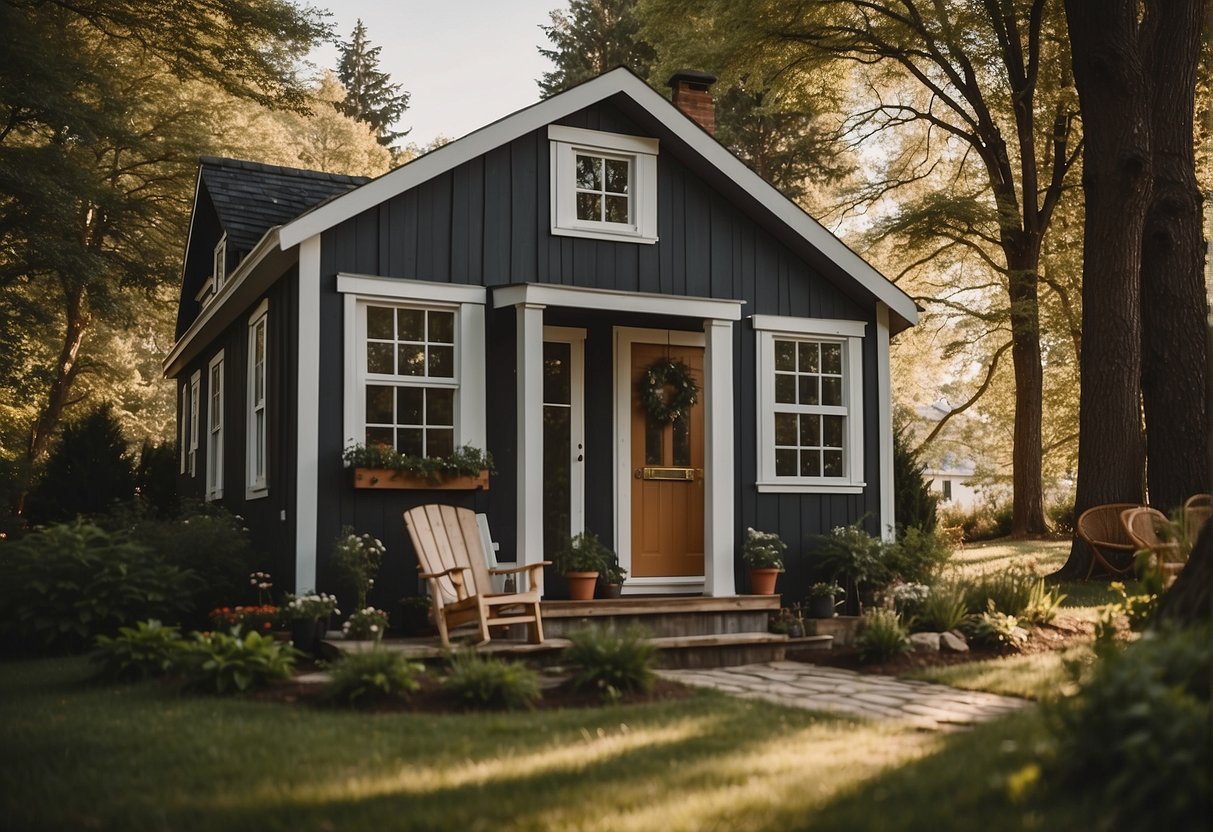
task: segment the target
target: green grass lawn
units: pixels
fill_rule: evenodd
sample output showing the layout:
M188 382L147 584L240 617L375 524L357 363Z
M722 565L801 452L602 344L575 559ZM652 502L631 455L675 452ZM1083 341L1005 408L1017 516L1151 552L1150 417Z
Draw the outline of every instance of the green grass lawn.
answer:
M472 715L357 714L278 704L181 695L159 684L105 685L89 682L83 659L58 659L0 664L0 812L5 830L113 829L118 830L456 830L489 829L620 830L957 829L1024 829L1023 817L1043 818L1035 828L1070 828L1070 806L1018 804L1007 789L1031 759L1026 755L1041 727L1033 712L952 736L789 709L707 693L677 703L578 710Z
M1094 652L1089 646L1076 646L1064 651L1007 656L989 660L916 670L906 674L904 678L933 682L969 690L982 691L1037 700L1069 692L1074 681L1066 666L1066 662L1076 662L1088 666L1094 659Z

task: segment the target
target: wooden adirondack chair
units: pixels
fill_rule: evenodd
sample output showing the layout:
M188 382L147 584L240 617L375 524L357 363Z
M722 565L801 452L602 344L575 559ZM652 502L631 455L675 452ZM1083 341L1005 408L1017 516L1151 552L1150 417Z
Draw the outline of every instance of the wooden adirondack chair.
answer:
M480 645L491 641L490 628L522 624L528 625L529 642L536 644L544 642L539 604L543 570L548 561L510 568L489 569L475 513L469 509L446 505L431 504L414 508L404 513L404 521L418 558L418 570L428 582L434 613L442 644L449 647L449 629L474 622L479 626ZM491 574L516 574L528 572L528 591L496 594L492 591Z

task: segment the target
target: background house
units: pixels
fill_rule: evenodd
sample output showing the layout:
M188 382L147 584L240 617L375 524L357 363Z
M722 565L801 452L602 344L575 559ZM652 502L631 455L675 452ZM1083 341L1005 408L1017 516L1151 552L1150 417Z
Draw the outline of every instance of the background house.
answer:
M675 76L675 100L701 120L693 120L622 68L511 115L370 182L224 160L203 160L186 259L177 342L164 366L179 390L182 491L221 501L245 516L261 544L274 553L281 584L335 590L326 554L343 524L380 536L390 551L374 601L385 606L416 589L415 563L400 514L415 504L445 500L487 513L504 560L540 561L562 537L589 528L614 547L631 574L627 592L731 594L743 588L737 553L747 525L779 533L792 546L784 588L794 596L809 579L808 537L863 518L875 534L893 525L888 338L917 320L913 302L837 239L754 174L711 137L710 75ZM499 470L487 491L357 489L341 455L350 444L376 442L432 457L466 444L491 451ZM642 378L668 360L685 363L701 395L686 419L663 425L643 403Z

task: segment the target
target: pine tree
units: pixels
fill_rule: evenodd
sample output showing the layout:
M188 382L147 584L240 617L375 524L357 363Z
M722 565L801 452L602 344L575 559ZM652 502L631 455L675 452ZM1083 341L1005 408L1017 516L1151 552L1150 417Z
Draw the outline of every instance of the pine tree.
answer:
M362 20L358 18L349 43L339 43L338 78L346 91L345 99L336 105L338 110L349 116L369 124L376 132L380 144L390 147L399 139L408 134L408 130L397 132L390 129L408 108L410 93L401 90L401 85L391 83L390 75L378 69L381 47L371 46Z
M925 468L915 451L911 448L906 426L902 425L895 429L893 449L894 487L894 514L896 526L901 530L914 527L928 533L936 528L936 510L939 497L932 493L925 477Z
M556 68L545 74L538 82L545 98L619 66L624 66L643 78L648 77L656 57L653 47L638 35L639 25L635 12L636 0L571 0L567 13L559 10L551 12L552 26L540 26L553 45L553 49L539 49L540 54L552 61Z

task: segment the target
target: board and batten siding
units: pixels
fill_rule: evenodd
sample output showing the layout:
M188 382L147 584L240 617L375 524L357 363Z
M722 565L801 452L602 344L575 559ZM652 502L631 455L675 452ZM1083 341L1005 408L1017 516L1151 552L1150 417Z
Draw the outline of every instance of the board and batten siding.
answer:
M526 282L745 300L742 320L734 325L736 518L738 547L748 525L779 533L790 545L785 590L802 595L812 568L804 543L812 536L864 517L869 531L876 534L879 514L875 307L857 304L663 147L658 159L658 242L652 245L552 236L549 219L549 145L546 129L534 131L393 198L321 234L321 361L319 505L336 508L318 517L319 585L333 587L327 555L342 523L380 536L388 547L381 584L412 591L415 565L400 514L414 504L439 499L487 512L504 560L512 559L515 536L514 489L515 454L514 309L486 310L488 441L499 471L488 493L355 491L340 459L343 442L343 304L335 286L338 272L491 287ZM857 495L758 494L756 490L755 333L747 318L753 313L866 321L864 345L865 492ZM700 320L600 314L548 308L545 323L587 327L586 436L611 436L611 325L656 326L700 331ZM609 541L614 497L610 442L586 447L586 524ZM570 126L650 136L610 103L601 103L561 121ZM386 589L371 602L395 602ZM738 591L747 586L738 563Z

